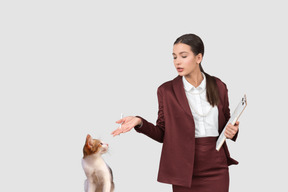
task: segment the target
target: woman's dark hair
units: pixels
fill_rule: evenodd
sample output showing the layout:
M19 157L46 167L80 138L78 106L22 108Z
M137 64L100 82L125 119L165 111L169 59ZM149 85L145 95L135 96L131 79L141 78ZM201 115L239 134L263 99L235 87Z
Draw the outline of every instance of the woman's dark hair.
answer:
M180 43L186 44L186 45L190 46L191 50L194 54L195 56L199 54L202 54L202 58L204 55L204 44L200 37L194 34L185 34L176 39L176 40L174 43L174 45ZM201 62L199 65L200 69L200 71L204 73L206 78L206 93L208 102L214 107L214 106L218 104L219 100L219 93L217 85L215 78L204 72Z

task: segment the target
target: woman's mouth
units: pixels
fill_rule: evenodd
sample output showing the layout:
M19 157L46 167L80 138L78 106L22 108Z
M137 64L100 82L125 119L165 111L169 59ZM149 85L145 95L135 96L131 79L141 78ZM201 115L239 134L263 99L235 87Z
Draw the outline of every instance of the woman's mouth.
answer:
M181 72L185 69L181 68L177 68L178 73L179 72Z

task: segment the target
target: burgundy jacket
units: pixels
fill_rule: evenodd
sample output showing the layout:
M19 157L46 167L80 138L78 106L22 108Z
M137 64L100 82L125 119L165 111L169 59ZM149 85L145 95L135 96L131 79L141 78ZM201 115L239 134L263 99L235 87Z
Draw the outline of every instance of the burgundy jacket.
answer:
M195 139L195 125L185 92L181 76L179 76L174 79L163 84L158 88L157 92L159 108L157 121L155 125L147 121L141 117L143 124L141 127L135 127L135 131L142 133L159 142L163 143L160 163L158 175L158 181L160 182L187 187L191 186L191 180L193 172ZM230 113L228 97L228 91L226 85L218 78L215 77L219 91L220 101L218 105L219 117L219 132L220 134L230 117ZM238 162L231 158L225 141L222 147L223 147L227 157L228 165L234 164L238 164ZM238 132L232 140L236 140Z

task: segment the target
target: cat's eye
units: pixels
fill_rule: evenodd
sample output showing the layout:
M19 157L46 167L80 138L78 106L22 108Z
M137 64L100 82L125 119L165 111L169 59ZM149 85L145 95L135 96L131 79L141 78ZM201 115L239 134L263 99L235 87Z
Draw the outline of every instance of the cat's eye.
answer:
M103 145L103 143L100 143L100 145Z

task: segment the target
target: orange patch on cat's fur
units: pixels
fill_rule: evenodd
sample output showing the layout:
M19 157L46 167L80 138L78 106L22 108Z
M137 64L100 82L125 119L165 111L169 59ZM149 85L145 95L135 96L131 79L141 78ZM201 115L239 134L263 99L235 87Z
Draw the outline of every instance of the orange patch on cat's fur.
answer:
M101 146L101 142L100 140L94 139L88 134L86 138L86 140L85 144L83 148L83 156L85 157L92 154L97 153L97 152Z

